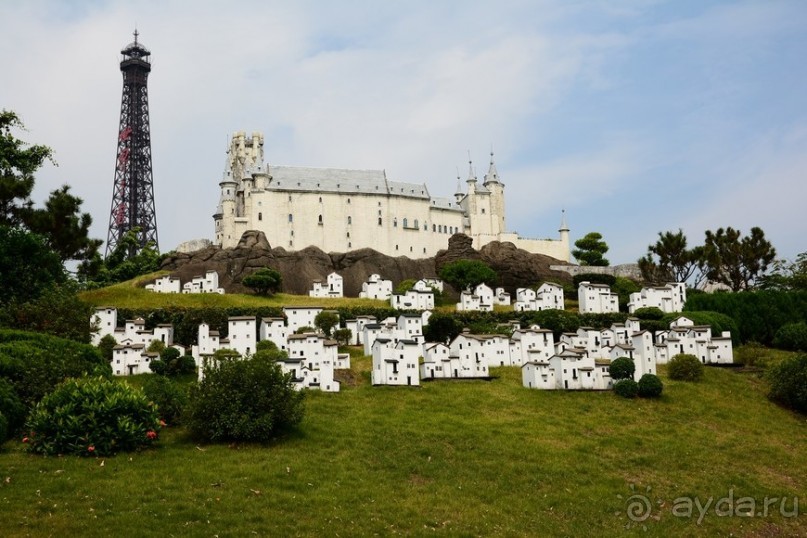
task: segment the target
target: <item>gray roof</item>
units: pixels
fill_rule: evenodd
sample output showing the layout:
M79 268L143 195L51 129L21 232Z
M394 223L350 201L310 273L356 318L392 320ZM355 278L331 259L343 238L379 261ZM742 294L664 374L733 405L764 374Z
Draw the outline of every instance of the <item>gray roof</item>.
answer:
M421 184L393 181L388 181L385 172L381 170L358 170L327 168L299 167L275 165L267 165L267 171L273 177L266 190L294 191L303 190L307 191L382 194L429 199L430 195L425 184Z

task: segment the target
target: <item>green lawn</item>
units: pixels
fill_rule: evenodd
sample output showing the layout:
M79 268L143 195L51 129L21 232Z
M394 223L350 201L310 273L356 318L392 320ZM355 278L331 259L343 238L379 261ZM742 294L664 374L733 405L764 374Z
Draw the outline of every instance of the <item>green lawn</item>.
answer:
M23 453L19 442L8 442L0 456L0 536L161 536L338 535L407 534L549 536L806 536L807 517L783 518L774 507L768 517L718 517L712 507L701 521L672 515L673 500L683 496L697 496L702 503L729 495L755 498L760 511L764 497L788 497L787 509L793 509L793 497L807 493L807 424L803 418L767 402L762 382L755 376L708 368L703 383L691 384L665 380L665 394L659 401L623 400L611 393L533 391L522 388L518 368L493 369L493 382L431 382L419 388L368 387L369 359L354 357L351 372L344 372L341 394L308 393L306 416L298 431L272 445L200 445L187 438L182 428L165 429L158 449L106 459L44 458ZM647 494L652 504L652 517L627 529L626 499L634 494Z

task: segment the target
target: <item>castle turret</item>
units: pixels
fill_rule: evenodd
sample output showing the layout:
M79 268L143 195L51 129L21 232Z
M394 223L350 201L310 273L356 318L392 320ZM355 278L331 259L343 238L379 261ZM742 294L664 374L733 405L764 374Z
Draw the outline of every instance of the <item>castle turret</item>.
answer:
M457 184L455 194L454 193L456 203L459 205L462 199L465 195L462 190L461 181L461 179L458 170L457 180Z
M562 212L562 216L561 223L559 230L561 243L563 243L566 253L570 252L569 251L569 226L568 228L565 212L565 208ZM569 259L567 254L567 260Z
M504 184L500 182L496 166L494 160L494 154L491 149L490 158L490 163L488 172L485 176L483 186L490 192L491 224L490 228L492 234L499 234L505 232L505 214L504 191Z

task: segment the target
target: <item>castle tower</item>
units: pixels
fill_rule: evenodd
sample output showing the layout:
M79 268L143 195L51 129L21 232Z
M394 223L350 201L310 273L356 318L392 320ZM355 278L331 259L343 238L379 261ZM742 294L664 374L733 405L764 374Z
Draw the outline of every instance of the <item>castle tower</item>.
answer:
M569 243L569 230L565 213L565 208L562 212L562 216L561 223L559 230L560 236L560 240L564 247L567 254L567 262L569 259L568 255L570 246Z
M483 186L490 191L490 198L491 213L490 217L491 223L491 233L498 234L505 232L505 214L504 191L504 184L500 182L496 166L494 160L494 154L491 149L489 170L484 179Z
M147 80L150 69L150 51L138 42L138 33L135 29L134 40L121 51L122 57L120 68L123 75L123 86L115 173L106 252L107 257L112 253L129 230L138 228L138 247L129 248L128 257L133 256L151 241L158 250L158 240L153 185Z

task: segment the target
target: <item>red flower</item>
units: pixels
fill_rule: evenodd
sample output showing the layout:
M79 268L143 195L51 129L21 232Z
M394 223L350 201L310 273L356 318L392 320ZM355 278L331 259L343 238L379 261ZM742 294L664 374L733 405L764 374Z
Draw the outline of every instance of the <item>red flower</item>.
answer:
M23 437L22 441L23 443L27 443L29 442L29 438L27 437Z
M87 449L88 451L88 452L92 453L96 450L95 449L94 445L89 445Z
M152 440L157 438L157 434L155 431L151 430L147 432L146 435L148 439Z

